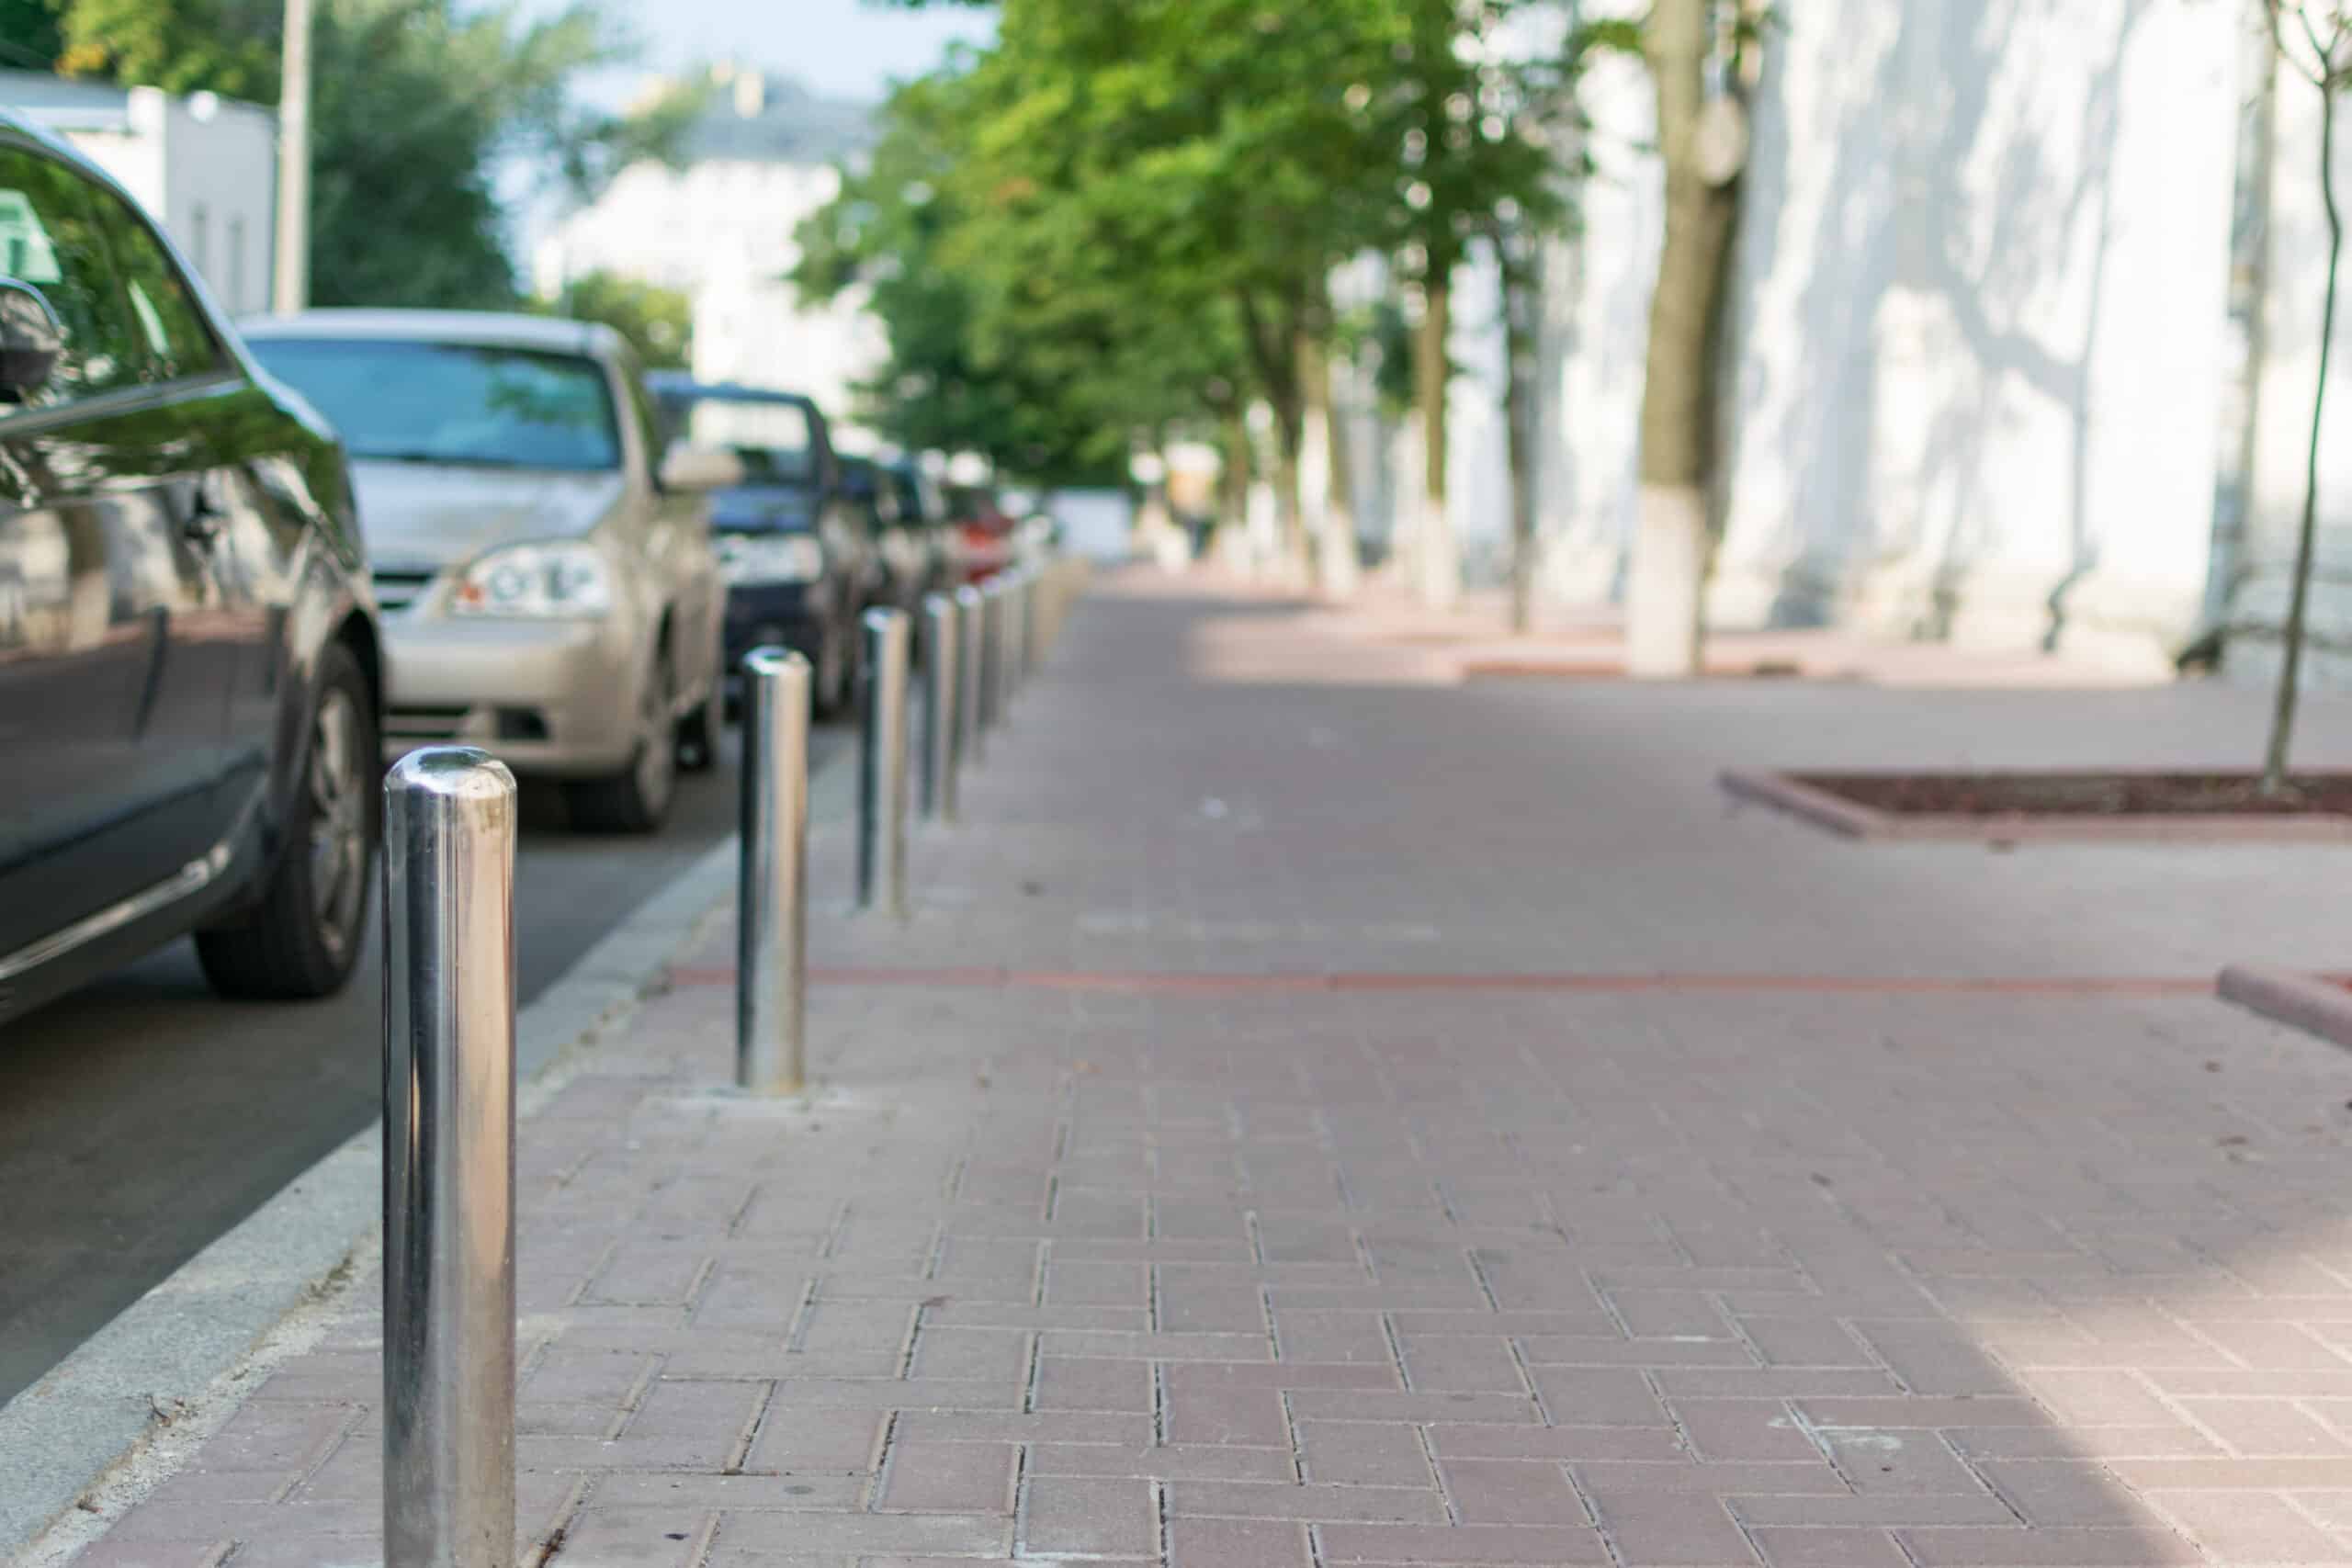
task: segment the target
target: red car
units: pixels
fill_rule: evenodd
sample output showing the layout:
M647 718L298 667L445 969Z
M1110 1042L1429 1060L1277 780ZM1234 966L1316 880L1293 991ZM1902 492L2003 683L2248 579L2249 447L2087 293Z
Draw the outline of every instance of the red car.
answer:
M1015 521L1003 512L992 490L973 486L950 486L947 492L948 514L954 532L952 569L958 582L977 583L1010 567L1016 558Z

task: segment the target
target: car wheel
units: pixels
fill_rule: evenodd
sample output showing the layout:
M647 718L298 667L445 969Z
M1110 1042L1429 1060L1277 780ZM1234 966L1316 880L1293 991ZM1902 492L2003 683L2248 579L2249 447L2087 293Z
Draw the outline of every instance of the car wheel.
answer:
M678 769L687 773L706 773L717 766L720 750L722 698L715 691L679 721L676 730L675 753Z
M354 968L363 938L380 812L382 763L377 717L368 683L351 649L335 642L322 655L302 773L288 817L288 840L267 881L258 905L237 924L197 932L199 964L213 988L224 997L262 999L315 998L339 991Z
M816 717L826 718L837 717L846 710L854 686L852 665L856 640L854 634L844 635L837 631L827 637L820 651L823 655L817 671L812 704Z
M606 778L574 781L565 786L566 802L573 827L591 832L644 834L658 831L666 818L674 790L679 751L669 714L673 682L671 664L665 652L644 685L639 705L639 739L631 764L620 773Z

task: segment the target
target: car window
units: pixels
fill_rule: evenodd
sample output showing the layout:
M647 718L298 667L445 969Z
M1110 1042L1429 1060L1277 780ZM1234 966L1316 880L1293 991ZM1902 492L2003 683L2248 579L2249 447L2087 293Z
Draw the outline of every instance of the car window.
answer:
M47 382L24 401L31 408L49 407L138 383L148 370L141 332L116 282L95 197L103 193L62 163L19 149L0 144L0 274L39 289L60 319L65 337L63 353ZM0 419L16 411L13 404L0 403Z
M145 351L143 378L160 381L203 374L220 368L224 359L187 283L150 229L113 193L92 186L91 195L105 231L118 278L139 327Z
M247 346L264 367L304 394L335 427L352 457L582 471L616 470L623 464L610 383L600 362L584 355L483 344L396 339L254 336Z
M695 400L686 414L685 437L695 445L729 449L744 464L749 484L804 484L816 477L811 424L806 408L797 403L740 398L705 397Z

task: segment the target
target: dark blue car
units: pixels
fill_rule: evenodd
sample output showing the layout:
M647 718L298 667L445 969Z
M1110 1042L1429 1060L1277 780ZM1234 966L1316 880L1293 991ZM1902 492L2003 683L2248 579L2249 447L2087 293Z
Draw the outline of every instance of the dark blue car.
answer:
M812 400L799 394L729 384L701 384L682 372L659 372L647 378L663 414L669 438L731 450L744 464L746 483L713 494L712 524L723 572L729 584L724 648L728 670L737 671L746 652L763 644L788 647L808 659L815 671L814 703L820 713L839 712L853 693L858 653L857 619L876 592L880 574L876 538L847 490L824 415Z

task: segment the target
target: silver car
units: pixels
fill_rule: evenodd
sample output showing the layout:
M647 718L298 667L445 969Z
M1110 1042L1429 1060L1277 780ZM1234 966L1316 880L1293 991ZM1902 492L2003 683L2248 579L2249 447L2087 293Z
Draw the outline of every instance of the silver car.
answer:
M341 434L349 455L383 627L389 687L383 730L388 756L435 740L480 744L521 773L562 780L574 825L602 831L651 831L668 811L677 767L707 767L717 755L724 591L708 529L708 490L741 480L740 465L728 454L657 447L659 425L627 344L609 328L566 320L492 313L322 310L244 323L244 336L262 366L316 406Z

